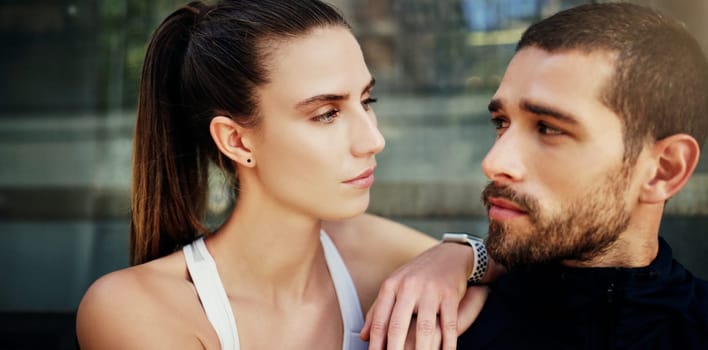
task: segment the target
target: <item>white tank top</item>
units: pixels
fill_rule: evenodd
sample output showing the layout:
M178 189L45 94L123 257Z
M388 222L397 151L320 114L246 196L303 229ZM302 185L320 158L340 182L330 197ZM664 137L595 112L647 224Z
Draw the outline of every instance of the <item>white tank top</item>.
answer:
M206 315L218 335L222 350L239 350L240 346L236 321L225 290L218 274L214 260L206 248L202 237L183 247L184 255L189 272ZM349 273L341 257L332 241L325 232L321 230L320 238L323 248L327 265L334 284L343 322L344 332L342 350L368 350L368 344L359 338L359 333L364 324L364 320L356 289Z

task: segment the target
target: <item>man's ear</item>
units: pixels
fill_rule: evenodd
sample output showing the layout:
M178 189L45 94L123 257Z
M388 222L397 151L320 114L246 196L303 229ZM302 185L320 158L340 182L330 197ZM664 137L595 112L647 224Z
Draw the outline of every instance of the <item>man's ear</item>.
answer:
M657 141L651 148L651 157L654 164L654 171L652 175L642 186L639 200L650 203L657 203L666 201L682 189L693 173L698 163L700 152L700 148L697 142L692 136L685 134L676 134Z
M255 166L255 159L253 153L252 146L250 138L252 134L249 129L240 125L230 118L225 116L215 116L210 123L210 133L219 151L227 157L243 166L250 167Z

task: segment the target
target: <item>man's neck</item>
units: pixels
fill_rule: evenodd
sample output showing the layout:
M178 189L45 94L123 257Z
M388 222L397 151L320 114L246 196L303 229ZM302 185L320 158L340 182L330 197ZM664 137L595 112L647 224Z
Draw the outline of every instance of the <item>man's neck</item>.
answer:
M662 211L660 207L657 214L656 207L644 208L652 212L651 215L637 215L636 211L627 229L621 233L617 240L610 245L604 252L597 256L586 260L567 260L563 262L564 265L575 267L615 267L632 268L648 266L657 257L659 248L658 235Z
M567 260L563 262L564 265L574 267L615 267L630 268L645 267L651 264L658 254L658 240L655 235L653 241L641 240L634 242L621 237L608 248L605 253L593 258L586 260Z

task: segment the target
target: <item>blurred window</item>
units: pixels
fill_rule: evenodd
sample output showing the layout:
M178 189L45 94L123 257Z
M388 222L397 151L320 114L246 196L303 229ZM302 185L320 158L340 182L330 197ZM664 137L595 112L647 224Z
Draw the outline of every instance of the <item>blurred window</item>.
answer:
M5 242L0 246L0 280L0 313L73 313L86 287L101 274L127 266L131 142L137 98L138 81L147 39L162 18L183 1L103 0L8 0L0 2L0 78L0 228ZM377 83L375 94L382 99L375 106L388 145L380 157L370 211L399 220L438 237L444 230L486 232L486 217L478 196L486 181L479 164L496 136L485 109L524 29L531 23L556 11L585 2L576 0L334 0L352 24ZM708 260L699 254L708 250L708 239L702 234L708 222L708 163L705 155L690 186L669 203L662 233L666 234L680 258L699 275L708 278ZM701 1L673 7L669 1L636 1L659 6L684 19L705 46L708 40L705 20L708 6ZM225 213L224 197L217 192L211 198L214 218Z

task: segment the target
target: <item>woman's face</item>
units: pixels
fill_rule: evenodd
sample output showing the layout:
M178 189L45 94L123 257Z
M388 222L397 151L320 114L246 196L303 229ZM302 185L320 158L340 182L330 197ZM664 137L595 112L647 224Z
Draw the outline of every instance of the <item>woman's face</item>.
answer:
M255 160L254 173L265 194L277 203L313 217L328 220L350 217L366 211L369 201L369 191L374 179L373 172L376 166L375 155L383 149L385 142L377 127L376 117L371 106L374 81L366 65L359 45L349 30L341 27L317 28L304 36L280 42L271 48L268 70L269 82L256 90L261 118L252 152Z

